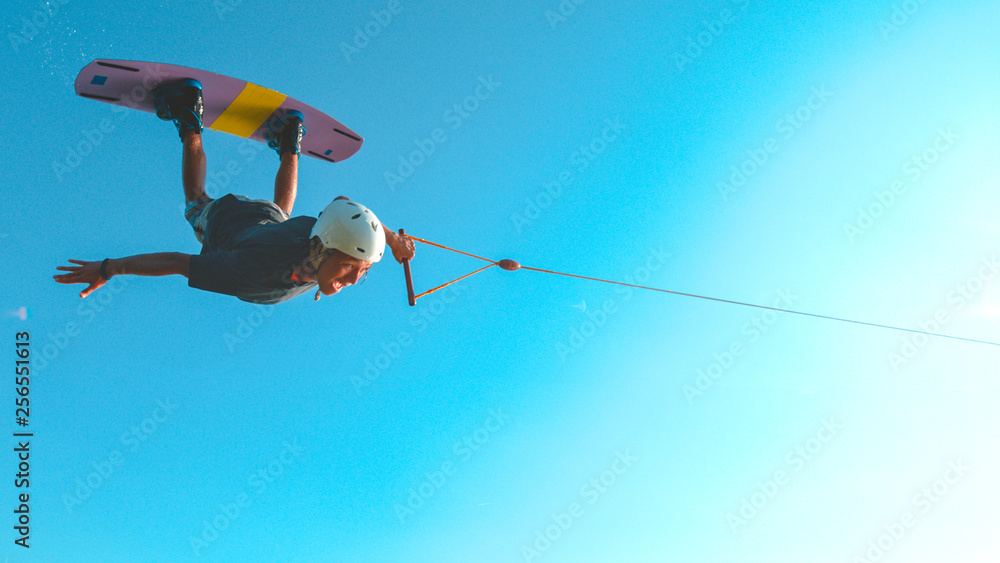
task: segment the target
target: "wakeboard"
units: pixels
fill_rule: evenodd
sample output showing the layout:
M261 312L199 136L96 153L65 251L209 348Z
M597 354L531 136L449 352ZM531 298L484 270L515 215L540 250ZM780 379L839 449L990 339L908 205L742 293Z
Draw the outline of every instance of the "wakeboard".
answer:
M330 162L342 161L356 153L364 142L362 137L338 121L313 107L278 92L238 79L202 70L161 63L97 59L83 68L75 81L75 91L79 96L147 112L154 113L152 90L161 85L188 78L201 82L204 108L203 124L207 128L266 143L264 136L268 120L274 117L280 119L289 110L297 110L303 114L306 131L301 143L302 154Z

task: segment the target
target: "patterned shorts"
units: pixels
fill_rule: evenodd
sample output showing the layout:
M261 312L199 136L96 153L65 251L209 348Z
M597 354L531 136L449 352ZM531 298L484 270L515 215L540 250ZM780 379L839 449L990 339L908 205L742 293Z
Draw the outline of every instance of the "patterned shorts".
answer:
M186 204L184 213L186 219L192 227L197 238L200 243L204 243L203 237L207 224L208 212L216 200L206 196L191 201Z

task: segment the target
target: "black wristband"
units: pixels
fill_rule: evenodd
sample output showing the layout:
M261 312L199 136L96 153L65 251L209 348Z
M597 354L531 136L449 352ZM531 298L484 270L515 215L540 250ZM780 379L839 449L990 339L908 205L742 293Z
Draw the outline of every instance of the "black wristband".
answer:
M100 274L102 278L106 281L111 280L107 272L107 266L109 259L108 257L102 261L100 268Z

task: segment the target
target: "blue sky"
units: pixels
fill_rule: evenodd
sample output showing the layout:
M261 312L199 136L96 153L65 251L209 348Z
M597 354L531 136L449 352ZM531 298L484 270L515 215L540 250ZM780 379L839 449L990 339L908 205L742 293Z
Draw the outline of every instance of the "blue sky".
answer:
M85 300L50 278L68 258L92 260L149 252L200 250L181 214L180 145L171 124L74 96L73 78L96 58L156 61L205 69L271 87L327 112L365 137L363 149L343 163L302 160L295 215L315 215L337 194L365 203L390 227L486 257L601 278L992 341L1000 340L998 73L997 7L990 2L881 1L859 5L719 1L669 6L654 2L445 3L367 2L269 4L220 0L126 7L118 13L84 0L5 7L9 93L3 99L7 224L3 227L4 321L10 349L19 330L31 333L30 550L14 545L16 439L5 457L5 557L10 561L707 561L994 561L998 486L996 347L820 320L525 271L488 270L407 307L401 266L384 260L362 285L316 303L306 296L269 309L188 288L184 279L118 278ZM271 197L277 156L237 137L206 132L210 176L235 161L240 173L208 193ZM474 270L479 261L420 244L412 269L419 292ZM400 182L387 180L422 142L436 138L433 151ZM70 156L106 119L111 125L78 161ZM13 412L16 387L9 380L5 398Z

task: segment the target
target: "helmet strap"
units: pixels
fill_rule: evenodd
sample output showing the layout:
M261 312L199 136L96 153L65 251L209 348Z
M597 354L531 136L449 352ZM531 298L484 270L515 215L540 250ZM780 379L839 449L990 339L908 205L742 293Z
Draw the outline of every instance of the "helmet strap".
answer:
M335 251L327 248L323 246L318 237L313 237L310 241L310 249L309 256L303 262L301 266L303 270L307 271L316 279L320 265L328 258L333 255ZM321 297L321 292L318 288L313 301L318 301Z
M308 257L303 261L302 266L303 270L307 271L315 277L321 264L330 256L333 254L333 251L323 246L318 237L313 237L310 242L310 251Z

